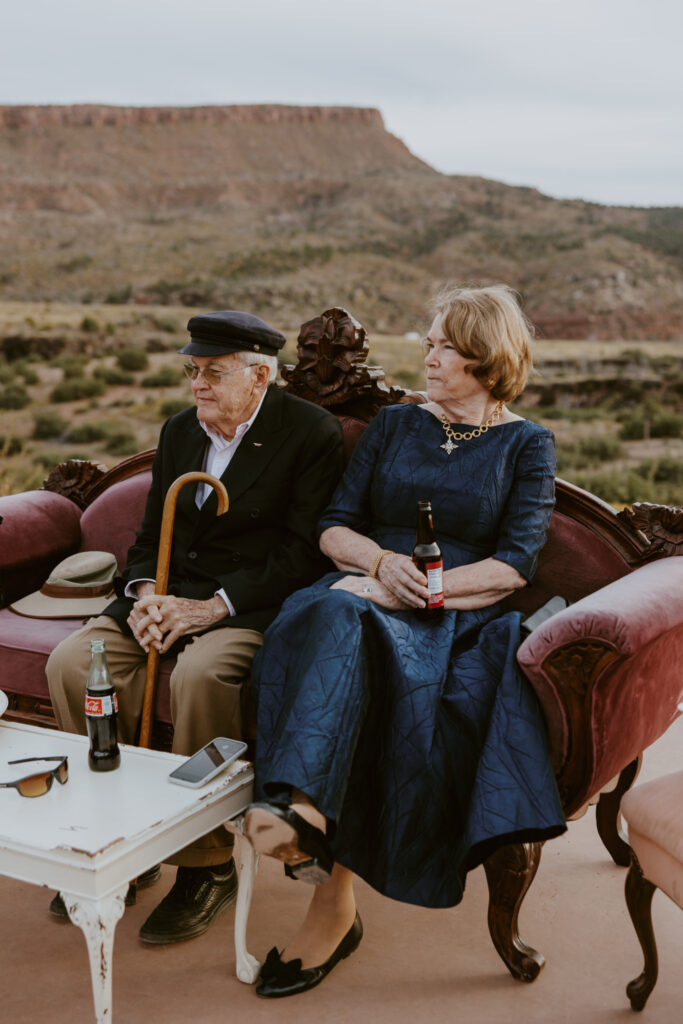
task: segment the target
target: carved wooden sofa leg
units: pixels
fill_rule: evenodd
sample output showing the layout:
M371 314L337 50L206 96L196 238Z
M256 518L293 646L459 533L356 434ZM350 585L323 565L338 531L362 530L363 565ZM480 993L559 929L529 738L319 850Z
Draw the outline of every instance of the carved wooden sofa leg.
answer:
M644 968L642 973L627 985L626 992L633 1010L642 1010L655 985L658 974L658 959L651 914L651 905L656 886L645 878L636 856L632 853L630 866L625 885L625 893L628 910L644 955Z
M530 982L535 980L545 963L544 957L521 940L518 930L518 916L521 904L538 870L543 843L538 842L504 845L484 862L489 891L488 926L495 948L513 976L518 980Z
M619 829L619 810L622 797L632 785L639 771L642 760L642 755L628 764L621 772L615 789L601 795L596 807L596 821L598 832L603 843L613 860L618 866L627 867L631 864L631 849Z

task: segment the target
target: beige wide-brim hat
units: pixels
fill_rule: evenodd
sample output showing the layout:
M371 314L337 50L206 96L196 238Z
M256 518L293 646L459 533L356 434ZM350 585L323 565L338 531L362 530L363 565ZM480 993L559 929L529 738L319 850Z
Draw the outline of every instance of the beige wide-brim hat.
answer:
M114 595L113 580L117 572L117 563L113 554L100 551L86 551L69 556L57 565L39 591L28 595L11 604L10 608L20 615L43 618L68 618L97 615L110 603Z

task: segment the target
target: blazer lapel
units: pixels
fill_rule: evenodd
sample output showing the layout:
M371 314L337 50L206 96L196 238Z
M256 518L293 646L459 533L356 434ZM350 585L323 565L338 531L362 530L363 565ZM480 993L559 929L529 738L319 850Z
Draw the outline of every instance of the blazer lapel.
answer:
M258 416L241 442L235 454L221 478L226 487L231 505L252 486L256 479L263 473L281 445L290 433L292 428L282 424L282 407L283 397L276 386L270 386L267 392ZM202 515L207 514L215 516L217 507L217 498L214 490L202 507Z
M205 455L208 439L199 422L195 420L184 441L177 452L177 469L176 478L184 473L203 470ZM191 520L198 519L201 511L197 506L195 501L198 484L183 486L178 496L178 504Z

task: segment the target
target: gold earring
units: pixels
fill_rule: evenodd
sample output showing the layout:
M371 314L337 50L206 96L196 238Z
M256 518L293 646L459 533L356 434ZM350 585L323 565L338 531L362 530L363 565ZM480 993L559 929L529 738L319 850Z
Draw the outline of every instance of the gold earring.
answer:
M489 389L493 389L495 387L496 383L496 382L493 378L489 377L487 380L487 384L489 388Z

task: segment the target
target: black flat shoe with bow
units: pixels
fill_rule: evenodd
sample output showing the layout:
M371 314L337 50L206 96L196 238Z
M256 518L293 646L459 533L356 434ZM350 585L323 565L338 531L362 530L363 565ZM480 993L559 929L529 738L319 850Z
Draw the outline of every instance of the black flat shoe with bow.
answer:
M286 962L282 961L279 953L275 947L271 949L262 968L259 981L256 988L257 995L266 998L276 998L294 995L316 986L325 978L339 961L347 957L356 950L363 936L363 929L360 917L357 913L353 924L332 954L324 964L312 968L302 969L302 962L299 958Z
M285 871L289 876L315 885L324 884L329 881L334 861L330 846L324 833L309 823L287 804L274 801L267 803L254 803L247 809L245 817L245 833L257 853L268 855L285 862Z

